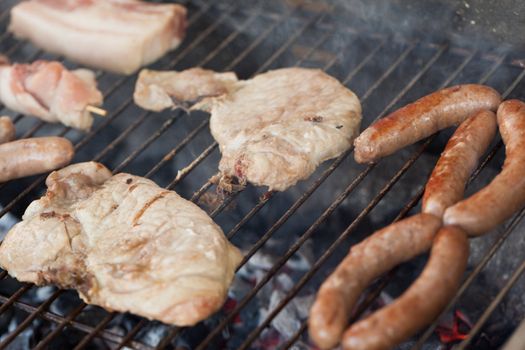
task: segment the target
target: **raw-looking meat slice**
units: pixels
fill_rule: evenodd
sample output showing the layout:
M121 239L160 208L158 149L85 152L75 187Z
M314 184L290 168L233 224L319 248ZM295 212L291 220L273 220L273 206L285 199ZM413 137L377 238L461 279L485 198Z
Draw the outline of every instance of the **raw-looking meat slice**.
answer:
M60 63L55 61L40 61L29 64L0 65L0 100L9 108L21 113L32 115L49 122L60 122L68 126L83 130L89 130L94 122L88 107L101 105L103 100L101 92L97 89L95 76L92 71L84 69L69 71Z

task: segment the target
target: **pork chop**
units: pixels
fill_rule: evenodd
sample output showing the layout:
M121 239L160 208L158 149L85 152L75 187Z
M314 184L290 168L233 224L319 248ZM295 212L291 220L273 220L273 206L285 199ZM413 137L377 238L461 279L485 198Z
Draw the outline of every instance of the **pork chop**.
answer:
M271 71L258 75L249 80L239 80L234 86L230 85L226 92L219 96L203 98L191 108L205 110L211 113L210 122L211 133L219 145L222 156L219 166L223 179L235 178L242 184L250 182L256 185L268 186L270 190L284 191L289 187L310 176L321 162L336 157L351 147L353 140L358 135L361 119L361 105L356 95L334 78L317 69L293 68L285 68ZM172 77L176 80L184 78L182 72ZM187 83L198 83L197 80L188 79ZM180 90L177 96L183 96L185 90ZM169 95L176 95L173 89Z
M149 318L180 326L193 325L219 309L224 301L236 267L242 258L239 250L229 243L221 230L205 212L192 203L144 178L123 173L112 176L110 171L99 163L89 162L70 166L49 175L46 182L48 190L45 196L31 203L20 222L9 232L0 248L0 265L20 281L31 282L39 285L53 283L65 288L75 288L86 303L99 305L109 310L128 311Z

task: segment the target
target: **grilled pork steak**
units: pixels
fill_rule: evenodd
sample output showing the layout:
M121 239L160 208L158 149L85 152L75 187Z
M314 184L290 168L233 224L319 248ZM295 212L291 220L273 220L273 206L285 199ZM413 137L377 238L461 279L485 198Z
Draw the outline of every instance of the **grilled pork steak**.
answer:
M221 307L241 256L239 251L227 241L221 230L204 211L192 203L144 178L123 173L112 176L109 170L99 163L89 162L72 165L49 175L46 182L48 189L46 195L29 206L20 222L9 232L0 248L0 265L19 280L39 284L53 283L65 288L75 288L87 303L99 305L110 310L127 311L152 319L178 325L192 325L207 317Z
M263 73L249 80L239 81L233 87L229 85L226 93L219 96L204 98L191 108L206 110L211 113L210 121L211 133L219 144L222 155L219 167L224 178L237 178L241 184L247 181L257 185L268 186L270 190L285 190L297 182L310 176L321 162L338 156L350 147L359 130L361 119L361 105L356 95L335 79L320 70L299 68L284 68ZM170 96L183 96L187 85L180 83L181 88L176 95L173 90L178 84L172 83ZM184 72L172 76L174 80L180 79ZM186 76L186 83L199 82Z

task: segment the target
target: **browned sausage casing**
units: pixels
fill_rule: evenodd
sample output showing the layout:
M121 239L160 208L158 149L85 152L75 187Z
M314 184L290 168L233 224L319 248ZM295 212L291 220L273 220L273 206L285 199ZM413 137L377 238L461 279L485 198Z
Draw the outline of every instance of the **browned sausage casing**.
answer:
M434 320L441 312L453 296L458 288L467 264L469 249L469 243L465 232L457 227L444 226L437 234L433 244L429 260L422 273L414 283L398 298L392 303L353 325L344 334L342 342L344 350L383 350L390 349L414 334L420 329Z
M11 141L15 139L15 128L13 123L10 118L6 116L2 116L1 118L0 116L0 144L5 143Z
M481 235L489 231L507 219L525 204L525 103L517 100L510 100L502 103L499 108L497 114L498 127L505 145L506 158L501 172L493 179L491 183L473 195L449 208L445 211L444 220L447 225L458 225L471 236Z
M74 148L70 141L61 137L40 137L18 140L0 145L0 182L4 182L9 180L41 173L60 168L68 164L74 156Z
M442 217L446 209L461 200L463 197L465 186L471 174L477 165L479 159L487 149L491 141L495 135L497 126L495 113L488 111L480 111L467 119L460 125L448 142L444 151L438 161L427 183L423 197L422 212L431 214Z
M424 214L417 214L380 230L352 248L347 256L321 286L310 312L309 321L309 333L316 345L323 349L328 349L338 344L345 329L351 312L363 290L376 278L400 263L408 260L430 249L434 235L441 226L441 220L432 215Z
M375 161L382 157L389 155L404 147L431 135L440 130L460 123L469 116L481 110L496 110L501 101L501 97L499 93L488 86L472 84L466 84L443 89L426 96L394 112L372 124L357 137L354 142L355 149L354 158L359 163L367 163Z

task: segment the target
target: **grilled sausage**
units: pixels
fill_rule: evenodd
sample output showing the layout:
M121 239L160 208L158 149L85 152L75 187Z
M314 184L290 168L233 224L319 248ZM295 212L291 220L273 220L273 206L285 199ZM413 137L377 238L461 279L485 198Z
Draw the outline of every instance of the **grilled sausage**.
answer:
M42 137L38 138L23 139L10 142L0 145L0 182L4 182L13 179L42 173L62 167L70 162L74 154L74 148L70 141L61 137Z
M445 210L459 201L463 198L464 190L469 177L477 165L479 159L487 149L495 134L497 126L495 113L488 111L480 111L467 119L460 125L448 142L445 149L437 163L427 183L423 197L422 212L432 214L441 218Z
M11 141L15 139L15 128L13 123L10 118L6 116L2 116L1 118L0 116L0 144L5 143Z
M458 225L471 236L479 236L489 231L507 219L525 204L525 103L517 100L510 100L502 103L498 109L497 116L498 127L505 145L506 158L501 172L493 179L491 183L473 195L449 208L445 211L444 220L447 225Z
M409 289L391 304L375 312L371 315L353 325L344 333L342 342L344 350L383 350L390 349L414 334L420 329L434 320L441 312L456 292L467 265L469 245L466 233L457 227L447 226L439 230L433 244L429 260L422 273Z
M346 257L322 285L310 312L309 323L309 335L321 349L328 349L338 344L345 329L351 312L363 290L368 286L370 282L400 263L408 260L430 249L434 235L441 226L441 220L432 215L424 214L419 214L393 224L376 232L365 240L352 248Z
M404 147L431 135L440 130L460 123L469 116L481 110L496 110L501 101L501 96L497 91L487 86L472 84L454 86L443 89L426 96L392 113L373 124L365 130L354 141L355 151L354 158L359 163L367 163L375 161L382 157L389 155Z

